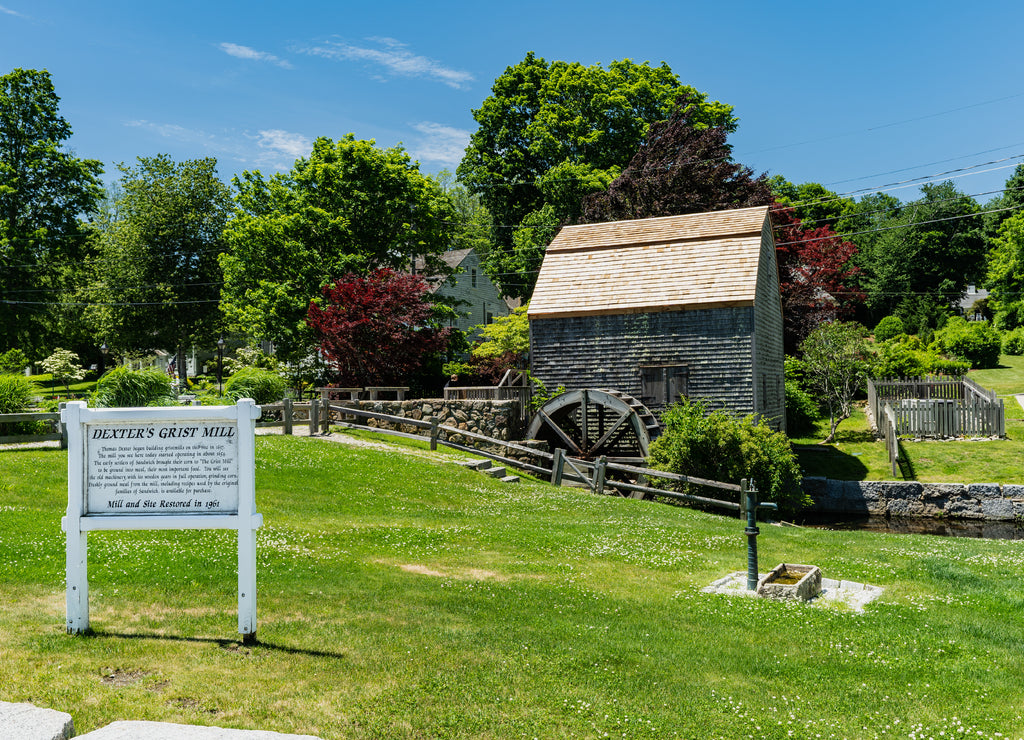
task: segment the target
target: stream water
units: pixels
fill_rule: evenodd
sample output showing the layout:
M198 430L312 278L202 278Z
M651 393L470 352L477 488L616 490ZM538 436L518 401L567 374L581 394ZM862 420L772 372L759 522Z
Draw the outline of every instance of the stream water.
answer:
M1024 528L1016 522L983 522L979 521L919 519L888 519L880 517L807 517L799 524L803 526L833 530L856 530L904 534L926 534L940 536L1024 540Z

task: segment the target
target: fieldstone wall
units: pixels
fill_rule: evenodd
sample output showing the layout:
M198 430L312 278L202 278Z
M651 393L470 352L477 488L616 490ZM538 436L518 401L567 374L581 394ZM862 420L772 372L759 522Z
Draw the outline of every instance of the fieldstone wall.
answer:
M435 416L440 424L483 435L504 441L512 441L520 438L525 431L525 422L521 420L518 402L509 400L463 400L417 399L401 401L354 401L332 402L332 406L337 405L349 406L363 410L417 420L428 420ZM356 420L356 423L363 423L372 428L395 428L395 424L373 419ZM399 426L398 431L427 435L428 431L409 426Z
M820 477L805 477L803 483L804 490L813 500L812 511L831 514L858 514L898 518L907 517L1006 521L1024 518L1024 485L923 483L917 482L838 481Z

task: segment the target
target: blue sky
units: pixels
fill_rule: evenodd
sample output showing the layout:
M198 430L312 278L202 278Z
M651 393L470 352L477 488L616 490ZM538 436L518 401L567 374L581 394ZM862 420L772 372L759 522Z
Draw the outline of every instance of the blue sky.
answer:
M731 139L737 161L795 182L816 181L845 194L964 168L955 179L959 188L986 202L1024 157L1024 57L1021 51L1024 5L1020 0L964 2L688 2L400 2L256 1L0 0L0 73L17 67L49 69L74 134L70 144L79 156L103 160L109 181L116 178L116 163L164 152L179 160L214 155L225 179L245 169L286 170L320 136L337 138L349 132L387 147L401 142L426 172L455 168L475 123L471 113L489 93L492 80L531 51L546 59L605 64L622 58L668 64L683 82L735 107L741 126ZM889 191L906 201L916 196L916 186Z

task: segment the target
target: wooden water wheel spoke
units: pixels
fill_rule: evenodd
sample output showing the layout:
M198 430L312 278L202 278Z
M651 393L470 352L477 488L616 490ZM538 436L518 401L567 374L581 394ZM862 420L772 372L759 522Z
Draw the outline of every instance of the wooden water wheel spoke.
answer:
M548 429L554 431L559 438L574 451L582 455L583 451L576 443L573 439L568 436L545 412L541 408L536 416L544 421ZM530 437L535 439L535 434Z
M626 422L630 420L632 414L628 413L623 413L613 424L611 428L593 445L597 448L601 447L609 443L612 439L613 435L621 429Z
M554 448L564 448L574 456L592 460L602 456L625 462L643 462L647 457L651 431L658 431L651 414L639 401L622 393L600 389L581 389L564 393L546 402L533 419L528 431L529 438L545 440Z

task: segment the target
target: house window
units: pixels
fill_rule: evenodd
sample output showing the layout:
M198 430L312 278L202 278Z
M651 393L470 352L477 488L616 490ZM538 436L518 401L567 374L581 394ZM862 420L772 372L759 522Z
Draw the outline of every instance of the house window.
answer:
M489 324L493 323L493 314L488 312L489 313L485 313L485 324Z
M639 367L641 379L641 401L648 405L666 405L678 402L687 395L688 367L681 365L660 365L658 366L643 366Z
M471 270L471 288L477 288L477 272L475 268Z

